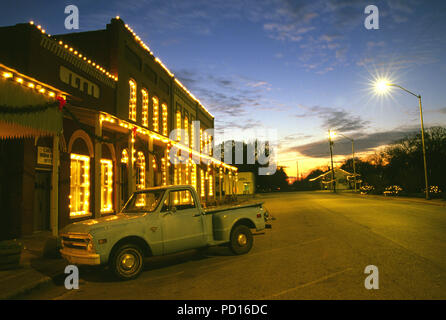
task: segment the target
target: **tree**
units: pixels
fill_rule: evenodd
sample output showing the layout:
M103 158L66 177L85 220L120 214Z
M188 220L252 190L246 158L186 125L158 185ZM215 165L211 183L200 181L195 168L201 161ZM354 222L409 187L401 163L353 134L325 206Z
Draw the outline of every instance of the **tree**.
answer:
M255 175L256 187L257 192L285 191L289 189L288 180L287 182L288 177L283 168L284 167L277 167L275 172L270 175L263 175L259 174L259 169L269 167L270 163L262 164L258 163L259 155L257 147L261 142L256 140L248 144L244 142L236 141L227 141L217 146L221 152L221 160L225 161L224 156L225 149L228 150L228 145L232 152L232 160L231 164L237 167L239 172L251 172ZM268 144L265 144L264 156L267 157L270 155L270 148ZM243 152L243 156L236 155L236 151L242 147ZM237 162L243 162L241 163L235 163Z

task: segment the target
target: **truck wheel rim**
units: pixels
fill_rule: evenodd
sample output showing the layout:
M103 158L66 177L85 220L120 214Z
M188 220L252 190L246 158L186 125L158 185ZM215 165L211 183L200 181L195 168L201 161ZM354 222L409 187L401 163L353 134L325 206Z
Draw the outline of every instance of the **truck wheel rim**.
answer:
M135 265L136 259L134 255L127 253L121 256L120 264L121 266L124 270L131 270Z
M247 238L245 234L239 234L237 238L237 241L240 246L245 246L247 243Z

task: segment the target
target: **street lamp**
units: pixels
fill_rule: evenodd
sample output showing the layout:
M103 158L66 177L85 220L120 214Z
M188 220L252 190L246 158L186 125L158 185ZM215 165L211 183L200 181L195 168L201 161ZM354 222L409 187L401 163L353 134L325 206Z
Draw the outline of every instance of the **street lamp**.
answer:
M337 135L339 135L350 141L351 141L352 145L352 157L353 165L354 183L354 191L357 192L356 174L355 161L354 145L354 141L353 139L346 136L340 133L338 133L332 132L333 137Z
M391 87L395 87L399 88L408 93L418 98L420 115L421 125L422 144L423 158L424 165L425 187L425 196L428 201L429 199L429 193L427 171L426 154L425 147L424 128L422 108L421 95L418 95L410 91L399 85L392 83L385 79L378 79L375 83L375 89L377 93L383 94L387 93Z

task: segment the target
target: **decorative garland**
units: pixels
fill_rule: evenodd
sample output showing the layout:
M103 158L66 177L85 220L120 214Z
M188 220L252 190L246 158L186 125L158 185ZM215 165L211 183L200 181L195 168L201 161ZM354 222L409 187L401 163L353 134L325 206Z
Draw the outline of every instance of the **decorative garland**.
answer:
M60 109L60 103L61 104L58 100L53 102L49 102L45 104L41 105L29 105L17 107L13 107L4 105L0 105L0 113L7 114L26 114L42 112L52 107L58 107L58 105Z
M105 138L97 135L91 132L89 128L79 121L79 120L69 109L65 107L67 102L62 96L58 96L55 101L46 103L41 105L28 105L17 107L8 106L4 105L0 105L0 114L27 114L43 112L50 108L54 108L58 107L59 111L63 112L67 115L82 129L94 139L103 143L109 143L114 144L119 142L123 140L127 140L129 136L124 136L118 139L109 138ZM129 132L133 137L138 138L136 134L136 127L133 127ZM157 158L161 156L158 152L154 152L147 150L147 152L153 155Z

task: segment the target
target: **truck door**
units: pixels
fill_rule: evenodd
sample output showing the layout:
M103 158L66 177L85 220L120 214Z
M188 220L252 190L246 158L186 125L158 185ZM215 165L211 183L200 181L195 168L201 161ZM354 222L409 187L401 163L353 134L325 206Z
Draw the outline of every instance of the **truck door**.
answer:
M205 246L205 241L203 224L201 212L196 203L190 191L186 189L187 190L171 191L167 194L160 213L161 217L164 248L164 254Z

